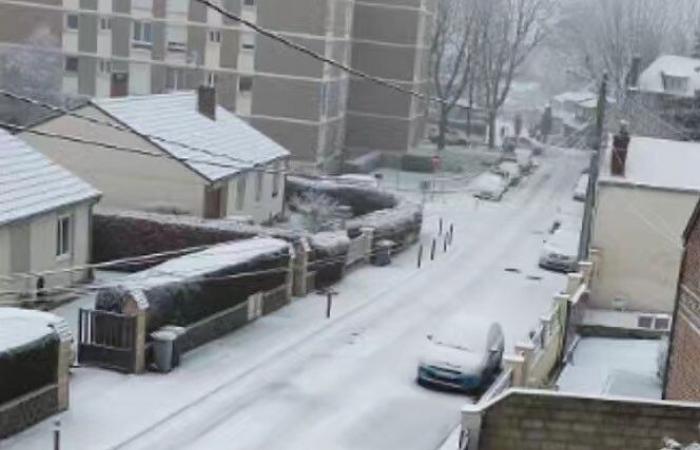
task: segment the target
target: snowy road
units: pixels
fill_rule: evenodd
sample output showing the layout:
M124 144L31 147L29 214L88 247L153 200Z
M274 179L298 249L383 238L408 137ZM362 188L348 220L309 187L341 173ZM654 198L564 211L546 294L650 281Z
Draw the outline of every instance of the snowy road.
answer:
M338 294L331 321L323 318L324 303L313 295L232 335L186 355L182 367L169 375L124 376L94 369L78 369L74 378L71 410L63 415L64 447L77 450L111 448L136 449L376 449L431 450L437 448L459 420L459 407L471 399L462 395L430 391L415 385L416 359L427 333L447 318L463 313L496 318L503 326L507 340L507 351L537 323L539 317L549 309L552 295L563 287L564 277L537 269L537 257L557 204L570 196L584 162L581 154L567 153L544 157L541 168L499 204L479 203L465 195L451 195L428 205L423 241L427 243L434 235L438 217L455 224L455 243L446 254L440 250L436 261L427 261L419 271L415 267L416 250L405 251L390 268L359 268L337 286ZM47 448L50 425L46 422L0 445L2 449Z

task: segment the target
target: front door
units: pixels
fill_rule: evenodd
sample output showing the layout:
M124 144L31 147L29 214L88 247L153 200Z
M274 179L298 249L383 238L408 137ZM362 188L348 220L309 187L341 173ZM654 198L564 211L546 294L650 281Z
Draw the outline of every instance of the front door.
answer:
M226 215L226 196L225 187L206 187L205 194L204 217L212 219L221 218Z

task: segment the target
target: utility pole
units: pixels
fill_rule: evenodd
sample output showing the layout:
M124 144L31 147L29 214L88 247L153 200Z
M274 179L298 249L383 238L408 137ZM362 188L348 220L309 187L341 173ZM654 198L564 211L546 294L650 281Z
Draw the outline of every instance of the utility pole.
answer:
M589 255L589 250L591 238L593 209L595 205L596 186L599 174L600 156L604 142L603 136L607 101L607 90L608 76L606 72L603 77L600 87L598 100L597 104L595 146L593 154L590 161L589 176L583 222L578 255L580 260L585 260Z

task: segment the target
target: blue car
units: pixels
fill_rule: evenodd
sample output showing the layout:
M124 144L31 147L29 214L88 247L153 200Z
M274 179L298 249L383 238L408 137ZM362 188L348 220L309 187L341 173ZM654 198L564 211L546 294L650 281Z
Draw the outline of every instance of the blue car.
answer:
M504 350L504 337L500 324L486 320L469 319L455 321L448 326L433 334L427 335L427 343L418 363L417 380L418 384L453 389L468 392L475 392L485 389L492 381L500 369Z

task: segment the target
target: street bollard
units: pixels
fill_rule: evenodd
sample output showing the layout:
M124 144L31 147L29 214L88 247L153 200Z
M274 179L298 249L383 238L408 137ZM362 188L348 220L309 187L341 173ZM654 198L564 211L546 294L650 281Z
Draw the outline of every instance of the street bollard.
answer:
M439 230L438 235L442 235L443 229L443 219L441 218L439 218Z
M443 244L443 250L445 254L447 252L448 244L448 240L449 236L446 234L445 233Z
M54 450L60 450L60 428L61 424L60 420L56 420L54 423L54 431L53 435L54 445Z
M332 296L334 294L330 291L328 291L327 294L327 303L326 318L328 318L328 320L331 316L332 300Z
M434 260L435 256L436 244L436 240L437 239L433 238L432 242L430 259L432 260L430 261Z
M421 268L422 257L423 251L423 246L421 243L418 250L417 264L417 268Z
M454 225L452 224L450 224L449 232L450 240L449 239L449 244L452 245L453 239L454 229Z

